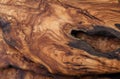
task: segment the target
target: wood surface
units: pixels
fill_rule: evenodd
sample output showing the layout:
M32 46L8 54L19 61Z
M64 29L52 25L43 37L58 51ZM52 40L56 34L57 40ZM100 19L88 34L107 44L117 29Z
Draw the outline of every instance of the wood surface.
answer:
M119 1L115 0L78 0L21 0L0 0L0 79L79 79L83 76L83 78L81 79L92 79L92 77L85 77L84 75L93 75L112 74L120 72L120 6ZM100 76L96 77L96 79L99 79Z

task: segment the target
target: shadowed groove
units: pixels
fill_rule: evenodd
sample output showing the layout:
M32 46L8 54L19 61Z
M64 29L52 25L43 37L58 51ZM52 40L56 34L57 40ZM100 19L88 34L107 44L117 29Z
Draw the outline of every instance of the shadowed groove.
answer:
M104 38L110 39L114 39L120 42L120 32L113 30L113 29L100 26L95 26L93 30L86 30L85 32L81 30L73 30L71 31L71 35L75 37L75 38L79 38L81 40L77 40L69 43L68 46L69 44L72 48L73 47L84 50L91 54L100 57L98 56L103 57L105 57L111 59L116 59L120 60L120 54L119 56L120 52L120 44L119 46L115 46L115 50L113 50L109 48L109 51L104 51L104 54L102 50L102 49L97 50L97 47L99 46L96 46L90 45L94 42L98 40L92 39L95 38L102 38L106 39ZM89 39L91 41L92 41L90 44L90 41L89 43L87 39ZM91 39L88 38L90 37ZM105 49L107 48L102 48Z

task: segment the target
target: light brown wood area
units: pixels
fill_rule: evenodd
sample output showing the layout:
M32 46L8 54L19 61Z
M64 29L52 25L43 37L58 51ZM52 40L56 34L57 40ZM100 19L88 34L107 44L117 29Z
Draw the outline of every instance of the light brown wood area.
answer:
M102 78L103 79L107 78L110 79L114 77L109 76L105 74L115 75L114 78L119 77L115 73L119 75L120 69L120 4L118 0L0 0L0 79L82 79L94 79L92 78L98 79Z

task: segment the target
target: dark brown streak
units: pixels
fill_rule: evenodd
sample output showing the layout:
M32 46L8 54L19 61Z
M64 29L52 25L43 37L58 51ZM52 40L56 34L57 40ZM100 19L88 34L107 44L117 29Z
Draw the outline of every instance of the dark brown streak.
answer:
M16 78L17 79L17 78L21 79L25 79L24 78L26 74L24 71L20 70L18 70L18 73L16 74L18 74Z
M86 42L83 40L75 40L71 42L68 44L68 45L75 48L87 51L88 53L99 57L105 57L111 59L115 59L120 60L120 54L119 56L120 52L120 48L118 48L118 49L108 53L103 53L99 51L98 51L91 47L91 45L90 45ZM100 26L95 26L93 30L89 30L85 33L88 33L90 35L94 35L98 33L98 34L102 34L100 32L104 33L105 36L114 37L118 37L116 38L120 39L120 32L113 30L113 29ZM106 31L106 33L105 33L101 31Z
M92 15L86 10L84 10L80 8L75 7L71 5L65 4L65 5L78 10L77 11L77 12L82 14L92 19L95 19L99 21L103 21L98 18Z
M5 21L6 20L4 20L0 18L0 26L4 34L5 33L9 33L11 28L10 27L10 23Z
M92 19L97 19L95 20L103 21L98 18L92 15L86 10L78 10L77 12L82 14Z

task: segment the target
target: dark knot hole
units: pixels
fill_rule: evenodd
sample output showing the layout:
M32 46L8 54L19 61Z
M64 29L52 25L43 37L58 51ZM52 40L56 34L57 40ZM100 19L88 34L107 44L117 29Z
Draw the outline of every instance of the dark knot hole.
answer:
M71 35L75 38L77 38L84 41L88 44L93 48L98 51L103 52L111 52L120 48L120 39L118 39L117 35L119 34L114 30L109 28L99 27L95 27L94 29L90 30L73 30L71 31Z

